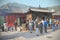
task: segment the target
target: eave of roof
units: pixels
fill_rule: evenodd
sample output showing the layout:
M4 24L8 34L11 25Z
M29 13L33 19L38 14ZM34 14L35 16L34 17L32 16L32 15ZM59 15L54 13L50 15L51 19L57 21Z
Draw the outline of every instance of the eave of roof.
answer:
M39 12L43 12L54 13L55 11L44 10L40 9L32 9L32 8L29 10Z
M51 14L54 15L60 15L60 12L55 12L57 13Z

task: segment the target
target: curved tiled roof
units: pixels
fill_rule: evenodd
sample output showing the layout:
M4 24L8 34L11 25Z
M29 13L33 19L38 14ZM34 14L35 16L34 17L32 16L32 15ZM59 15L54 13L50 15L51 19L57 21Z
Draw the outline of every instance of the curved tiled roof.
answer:
M30 10L32 11L41 12L48 12L52 13L56 11L50 10L38 9L31 8Z
M57 13L51 14L54 15L60 15L60 12L55 12Z

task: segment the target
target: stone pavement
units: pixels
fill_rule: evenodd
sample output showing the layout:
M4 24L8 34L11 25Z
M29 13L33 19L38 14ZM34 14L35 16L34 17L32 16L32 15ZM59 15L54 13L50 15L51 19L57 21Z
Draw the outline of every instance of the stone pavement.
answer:
M36 36L36 34L34 30L33 33L27 32L17 32L19 31L11 32L2 32L1 35L0 40L60 40L60 36L59 32L60 34L60 29L54 32L51 32L51 30L48 31L48 33L45 33L41 35L40 33L39 36Z

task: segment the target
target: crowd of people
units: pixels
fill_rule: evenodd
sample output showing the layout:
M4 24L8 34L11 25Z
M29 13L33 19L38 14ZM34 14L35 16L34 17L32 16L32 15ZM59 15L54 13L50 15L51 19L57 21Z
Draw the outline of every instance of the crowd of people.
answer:
M29 28L31 34L34 29L35 29L37 36L40 31L40 35L41 34L45 33L43 32L47 33L47 29L49 28L53 30L51 31L54 31L58 29L58 25L60 25L60 22L57 20L52 19L50 18L51 19L46 18L42 18L36 17L37 18L33 21L34 20L30 20L27 22L27 26L26 26L28 31Z
M49 18L42 18L36 17L36 19L34 20L30 20L27 22L26 23L26 30L29 30L31 34L33 31L34 30L35 30L37 35L38 35L39 31L41 35L42 34L45 32L46 34L48 32L47 29L49 28L53 29L51 30L53 31L57 30L59 25L60 25L60 21L56 20L55 20L51 18L47 19ZM4 26L4 31L6 31L8 29L10 31L14 30L13 29L13 27L7 27L7 23L6 22L2 25ZM17 22L14 22L14 27L17 32L17 26L18 26Z
M13 30L17 31L17 27L18 27L17 21L16 20L12 26L12 24L8 25L9 24L5 21L1 27L3 29L1 30L5 32L10 31L15 31Z

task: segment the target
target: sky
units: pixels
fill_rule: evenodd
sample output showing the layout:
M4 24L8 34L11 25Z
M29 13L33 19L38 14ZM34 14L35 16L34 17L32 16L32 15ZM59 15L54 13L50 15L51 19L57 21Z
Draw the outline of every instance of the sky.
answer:
M3 5L10 2L13 3L26 4L24 5L35 7L39 7L39 5L42 7L47 7L56 6L60 5L60 0L0 0L0 5Z

